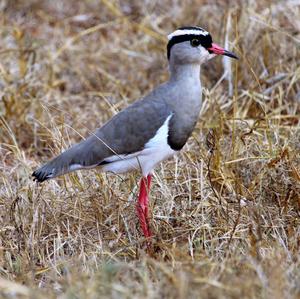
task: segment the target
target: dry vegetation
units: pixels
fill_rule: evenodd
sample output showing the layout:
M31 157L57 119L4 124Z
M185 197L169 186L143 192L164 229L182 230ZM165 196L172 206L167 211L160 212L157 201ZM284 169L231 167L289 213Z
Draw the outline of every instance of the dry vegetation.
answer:
M300 107L300 2L296 0L280 1L234 1L170 0L164 1L54 0L1 0L0 5L0 180L0 298L269 298L299 298L300 294L300 153L300 132L299 127ZM31 173L36 167L92 131L121 109L167 79L166 40L165 35L181 25L199 25L208 29L216 41L233 49L241 58L230 66L219 57L202 68L202 82L205 87L203 108L197 127L183 153L157 167L151 194L152 226L155 236L151 254L145 251L135 212L135 204L139 174L133 173L121 177L92 171L80 172L38 185L31 180Z

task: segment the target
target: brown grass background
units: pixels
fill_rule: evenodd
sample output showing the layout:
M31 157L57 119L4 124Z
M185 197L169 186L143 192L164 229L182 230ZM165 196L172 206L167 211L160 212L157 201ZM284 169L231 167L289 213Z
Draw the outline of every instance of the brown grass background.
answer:
M300 132L299 128L300 78L300 2L296 0L278 1L260 0L237 1L171 0L164 1L54 0L0 0L0 257L0 298L300 298L300 184ZM240 60L231 64L217 57L202 67L203 106L197 126L183 153L157 167L151 192L152 229L155 235L151 254L146 252L135 211L139 173L117 176L99 173L95 170L79 172L39 185L32 181L31 174L36 167L87 135L120 110L167 79L166 35L182 25L199 25L210 31L215 42L226 45L240 56Z

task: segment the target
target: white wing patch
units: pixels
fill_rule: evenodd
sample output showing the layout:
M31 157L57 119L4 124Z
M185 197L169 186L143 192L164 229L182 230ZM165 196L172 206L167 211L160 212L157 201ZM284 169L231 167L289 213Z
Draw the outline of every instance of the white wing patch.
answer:
M204 30L190 29L179 29L168 35L168 39L170 40L174 37L176 36L187 35L193 35L206 36L210 33Z
M140 152L136 152L131 154L126 154L114 155L104 159L104 161L109 163L118 161L126 159L131 159L129 158L135 157L140 154Z
M65 173L78 170L83 169L91 169L97 167L97 165L84 166L80 164L71 164L69 167L68 171L67 172L63 172Z
M69 170L71 171L75 171L83 168L84 167L80 164L73 164L69 166Z

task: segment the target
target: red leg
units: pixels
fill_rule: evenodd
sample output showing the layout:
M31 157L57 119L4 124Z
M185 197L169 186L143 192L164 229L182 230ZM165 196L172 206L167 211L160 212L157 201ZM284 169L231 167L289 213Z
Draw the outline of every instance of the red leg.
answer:
M140 182L140 191L137 204L137 212L139 219L141 228L146 238L151 237L151 233L149 228L148 207L149 198L148 200L148 194L150 190L151 181L151 177L150 173L147 177L143 177Z

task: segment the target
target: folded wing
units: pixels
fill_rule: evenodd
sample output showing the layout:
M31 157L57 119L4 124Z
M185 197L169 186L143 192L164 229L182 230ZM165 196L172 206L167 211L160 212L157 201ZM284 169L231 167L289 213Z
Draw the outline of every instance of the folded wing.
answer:
M119 158L122 159L127 155L133 155L143 149L145 145L156 133L172 112L163 99L156 99L149 96L136 102L116 115L114 117L86 139L75 145L38 169L33 174L34 178L39 182L62 175L66 173L80 169L93 168L93 167L105 165Z

